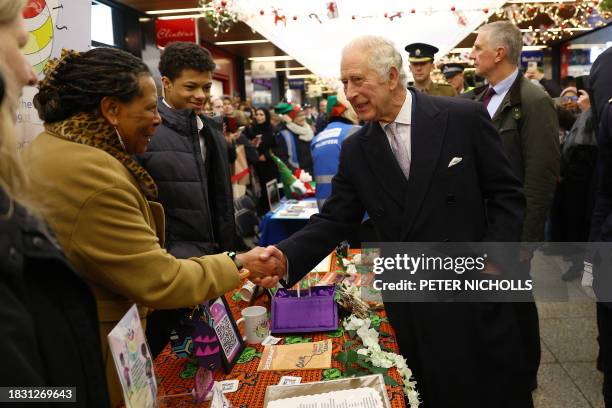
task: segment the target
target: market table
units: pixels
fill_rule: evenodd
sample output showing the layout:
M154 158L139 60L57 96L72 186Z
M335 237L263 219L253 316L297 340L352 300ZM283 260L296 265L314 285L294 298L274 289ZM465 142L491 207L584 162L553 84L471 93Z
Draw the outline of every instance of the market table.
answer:
M275 244L287 238L304 227L308 221L313 212L308 212L291 216L284 215L286 210L290 207L297 204L283 199L280 204L279 208L274 211L270 211L264 215L259 227L260 237L258 244L261 246L266 246ZM297 203L312 203L316 207L316 199L312 197L298 201Z
M302 378L302 383L318 381L323 380L323 370L265 371L258 372L257 368L261 358L254 351L250 350L242 355L248 357L234 366L231 372L226 374L222 369L214 375L216 381L239 379L239 389L235 392L225 394L229 401L237 408L255 408L262 407L267 386L278 384L282 376L297 376ZM194 380L192 370L189 370L189 360L185 358L178 358L168 345L156 359L154 365L159 387L159 395L172 395L189 393L194 385ZM401 379L396 369L391 368L388 375L400 385L392 386L386 385L390 403L393 408L402 408L406 407ZM349 339L348 334L344 333L341 337L333 337L333 333L309 333L299 335L314 342L332 338L332 355L337 356L343 349L344 342ZM397 353L398 349L394 330L385 319L380 326L380 332L389 334L380 338L380 345ZM235 320L240 317L240 310L250 305L234 295L235 291L225 296ZM194 406L193 400L188 397L179 397L175 398L165 398L163 406L168 407L181 407ZM261 296L254 304L264 306L270 311L270 302L268 296ZM332 357L332 368L343 369L342 364ZM264 349L262 345L246 345L260 352ZM383 309L376 312L382 318L387 317ZM206 402L198 405L204 407L210 404ZM285 340L287 336L277 335ZM335 266L335 260L330 264ZM280 344L286 344L283 340Z

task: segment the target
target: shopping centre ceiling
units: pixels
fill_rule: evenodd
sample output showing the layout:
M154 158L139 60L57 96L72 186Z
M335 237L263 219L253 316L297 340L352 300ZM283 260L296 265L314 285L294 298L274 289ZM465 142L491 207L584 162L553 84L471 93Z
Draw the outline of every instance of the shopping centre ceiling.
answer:
M250 29L238 23L227 34L219 33L216 37L200 18L200 27L204 29L204 37L209 42L260 39L268 39L272 43L236 45L227 48L237 54L246 57L287 54L295 58L295 63L286 63L290 66L304 66L321 77L338 77L341 48L350 40L359 35L368 34L381 35L393 40L399 49L411 42L426 42L437 46L443 55L449 51L487 18L480 0L414 0L409 3L395 0L338 0L334 1L324 0L293 1L279 0L259 1L243 0L222 1L228 11L237 15ZM198 2L191 0L121 0L128 6L144 11L198 7ZM487 7L495 8L504 4L503 0L489 0ZM211 33L213 38L207 38Z

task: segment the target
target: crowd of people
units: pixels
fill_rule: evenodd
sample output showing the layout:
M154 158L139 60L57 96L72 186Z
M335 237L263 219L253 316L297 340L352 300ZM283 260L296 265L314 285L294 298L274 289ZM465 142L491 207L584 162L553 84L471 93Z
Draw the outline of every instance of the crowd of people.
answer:
M191 306L233 290L244 277L261 286L294 285L341 241L367 231L369 242L524 242L610 240L610 168L612 48L602 54L594 64L590 80L565 78L559 93L540 75L523 74L517 65L523 42L519 28L506 21L481 26L471 54L477 75L487 80L484 86L470 89L460 82L461 66L443 67L443 73L453 84L435 84L430 79L436 48L420 42L406 46L415 87L408 87L401 55L390 40L373 36L357 37L342 50L341 91L320 101L318 110L281 101L270 107L255 107L237 97L210 98L215 63L209 51L196 44L177 42L164 48L159 64L163 90L158 90L149 68L138 57L114 48L96 48L84 52L66 51L48 63L40 83L20 50L28 41L21 14L25 1L0 0L0 254L0 314L1 384L14 386L77 386L80 406L118 406L122 392L105 336L135 302L154 355L160 352ZM539 318L534 301L517 303L384 303L388 315L426 407L532 407L540 358ZM310 172L316 182L319 211L304 229L272 247L257 247L238 253L232 185L250 173L260 215L268 210L265 184L279 176L275 155L290 169ZM38 85L34 103L45 129L18 154L14 126L17 99L26 85ZM600 368L603 372L606 405L612 407L612 317L609 303L598 303ZM528 277L534 250L525 245L520 254L521 272ZM572 259L575 265L563 278L578 277L582 259ZM502 272L491 264L484 273L498 276ZM608 270L596 271L596 281Z

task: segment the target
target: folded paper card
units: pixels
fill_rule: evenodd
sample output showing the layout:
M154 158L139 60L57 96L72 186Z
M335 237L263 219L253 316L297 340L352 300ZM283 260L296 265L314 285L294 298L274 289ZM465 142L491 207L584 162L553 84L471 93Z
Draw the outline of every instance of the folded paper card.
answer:
M272 299L271 318L271 326L270 328L272 333L296 333L326 331L332 331L337 329L338 325L338 312L337 305L334 300L335 290L335 286L316 286L308 290L302 290L300 298L295 291L283 289L279 289L276 294Z
M108 335L109 345L123 392L126 408L152 408L156 406L157 396L157 388L152 359L136 305L133 305Z
M311 343L301 343L289 345L273 345L265 347L258 367L258 371L323 369L331 368L332 346L331 338L323 341Z

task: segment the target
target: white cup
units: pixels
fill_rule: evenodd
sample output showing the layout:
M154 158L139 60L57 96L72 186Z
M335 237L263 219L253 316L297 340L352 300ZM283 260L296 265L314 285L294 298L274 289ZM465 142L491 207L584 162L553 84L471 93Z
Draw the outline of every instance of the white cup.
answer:
M251 300L254 294L256 288L255 284L248 280L247 280L245 284L246 285L243 285L239 292L239 294L242 300L248 302Z
M236 321L237 326L240 322L244 322L244 335L243 340L250 344L260 344L270 333L269 325L266 308L261 306L251 306L241 310L241 318Z

